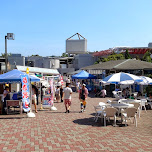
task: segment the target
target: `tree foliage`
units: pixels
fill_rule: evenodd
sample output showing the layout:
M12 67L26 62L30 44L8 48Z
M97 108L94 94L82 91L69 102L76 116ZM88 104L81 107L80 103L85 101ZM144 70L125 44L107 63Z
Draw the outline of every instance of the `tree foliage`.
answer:
M124 55L122 54L117 54L113 53L113 54L108 56L107 58L103 58L102 61L103 62L105 62L113 60L120 60L124 59Z
M150 55L151 55L150 51L148 51L144 54L143 59L143 60L148 62L152 62Z
M62 53L62 56L60 57L68 57L68 54L66 53Z
M5 57L5 53L1 53L1 57ZM7 56L11 56L13 54L11 53L7 53Z
M125 53L124 57L125 55L125 59L131 59L131 57L127 49L126 49Z

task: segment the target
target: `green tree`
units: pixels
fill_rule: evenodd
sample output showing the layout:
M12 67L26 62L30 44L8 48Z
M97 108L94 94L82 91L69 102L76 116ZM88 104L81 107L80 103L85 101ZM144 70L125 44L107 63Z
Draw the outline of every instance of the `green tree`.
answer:
M62 53L62 56L60 57L68 57L68 54L66 53Z
M107 62L109 60L107 58L103 58L102 61L103 62Z
M125 58L123 54L117 54L115 56L117 59L118 60L126 59Z
M113 60L120 60L124 59L124 55L123 54L119 54L113 53L113 54L108 56L107 58L103 58L102 61L103 62L105 62Z
M151 55L150 51L148 51L144 54L143 59L144 61L151 62L151 58L150 55Z
M126 48L125 55L125 59L131 59L131 57L127 49Z
M11 53L7 53L7 56L11 56L13 54ZM4 57L5 57L5 53L1 53L1 56Z

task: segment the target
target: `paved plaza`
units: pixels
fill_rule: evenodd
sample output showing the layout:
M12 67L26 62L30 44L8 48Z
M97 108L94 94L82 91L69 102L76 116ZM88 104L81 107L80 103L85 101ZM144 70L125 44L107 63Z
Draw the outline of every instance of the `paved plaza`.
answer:
M87 110L83 113L79 113L80 109L80 105L77 93L72 93L72 103L70 113L65 113L65 108L63 103L54 103L58 110L56 111L51 111L47 109L43 111L38 111L35 118L27 118L26 114L20 115L19 114L13 115L0 115L0 151L12 152L19 151L28 151L26 152L35 151L45 152L49 151L68 152L85 151L89 152L100 151L130 151L132 152L137 151L139 152L152 151L152 110L147 110L147 113L143 110L141 114L141 118L137 118L138 124L137 128L129 122L127 127L121 126L113 127L110 122L105 128L101 122L99 118L98 122L94 122L94 117L95 111L93 105L98 105L100 101L106 102L108 98L98 98L88 97L87 101Z

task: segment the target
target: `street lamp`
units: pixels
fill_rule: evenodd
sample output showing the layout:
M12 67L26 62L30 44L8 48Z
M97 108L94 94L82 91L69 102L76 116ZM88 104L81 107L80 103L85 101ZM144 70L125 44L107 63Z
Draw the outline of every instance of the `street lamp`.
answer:
M5 63L6 69L5 67L5 72L7 72L7 67L8 61L7 48L7 39L10 40L14 40L15 38L15 37L14 33L7 33L7 36L5 36Z

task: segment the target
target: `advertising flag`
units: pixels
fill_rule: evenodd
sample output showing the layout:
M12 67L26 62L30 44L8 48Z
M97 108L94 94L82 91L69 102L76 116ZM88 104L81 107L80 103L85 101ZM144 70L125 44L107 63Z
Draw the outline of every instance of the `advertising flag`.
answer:
M49 102L48 103L52 106L53 106L54 96L54 88L53 79L54 78L50 79L50 87L51 95L49 99Z
M21 75L22 89L22 98L23 106L23 110L26 112L30 111L30 106L29 93L30 95L29 90L29 79L27 74L23 75Z
M61 86L62 85L64 84L63 80L63 76L61 76L60 78L61 82Z

